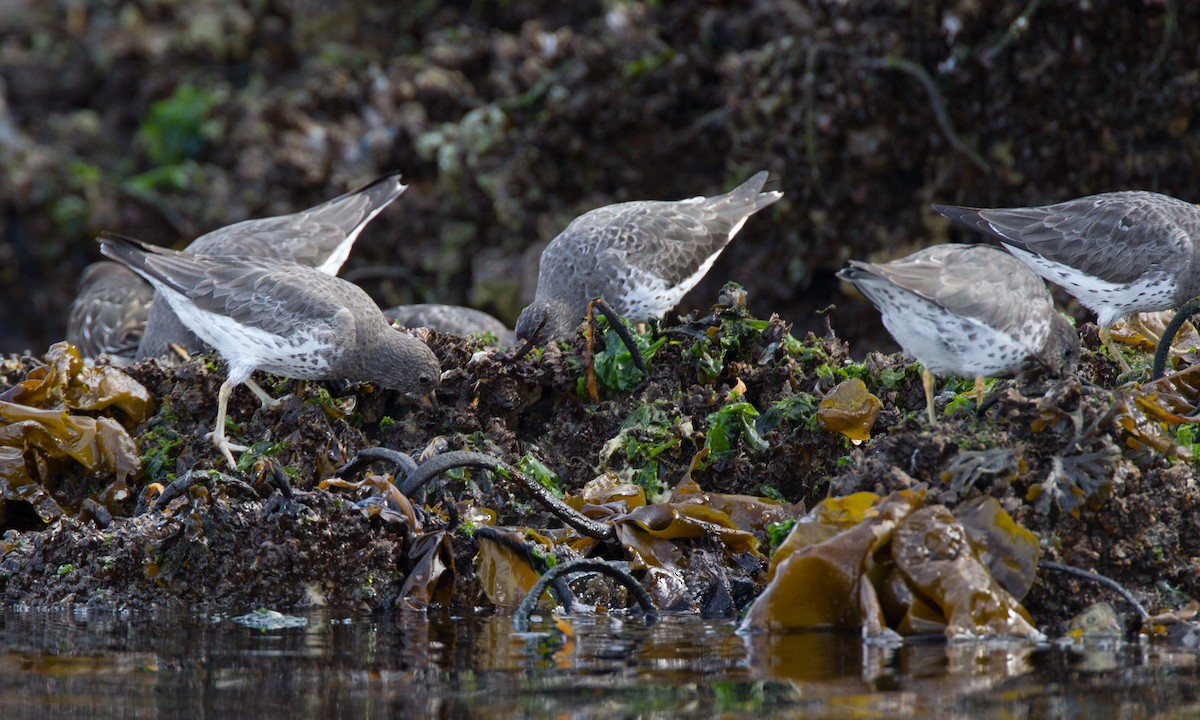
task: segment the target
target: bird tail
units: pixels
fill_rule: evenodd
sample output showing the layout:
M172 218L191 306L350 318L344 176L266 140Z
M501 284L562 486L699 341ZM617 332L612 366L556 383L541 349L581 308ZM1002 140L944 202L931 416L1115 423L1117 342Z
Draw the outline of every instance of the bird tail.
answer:
M369 182L355 189L312 208L308 211L314 218L337 227L347 235L355 234L400 195L404 193L408 186L401 183L401 172L392 172Z
M1005 239L981 216L981 208L933 204L932 209L954 222L961 224L984 234Z
M878 275L873 271L870 264L854 260L850 260L845 267L841 268L836 274L838 278L852 283L858 286L860 282L866 281L867 282L878 279Z
M766 171L761 171L733 190L712 200L718 214L728 217L735 223L778 201L784 194L780 191L762 191L770 174Z
M140 266L144 266L146 255L154 253L167 253L172 251L145 243L131 237L107 231L101 231L97 237L102 254L134 270Z
M107 257L124 265L152 283L161 282L176 289L173 280L151 262L151 258L158 256L172 257L182 254L170 249L151 245L130 237L111 232L103 231L98 236L101 253Z

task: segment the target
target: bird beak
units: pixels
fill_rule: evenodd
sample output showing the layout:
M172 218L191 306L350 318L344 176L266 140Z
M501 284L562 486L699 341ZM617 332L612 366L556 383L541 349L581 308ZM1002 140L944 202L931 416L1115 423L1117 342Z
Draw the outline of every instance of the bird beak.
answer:
M417 405L425 409L430 409L438 407L435 391L431 391L423 395L411 396Z

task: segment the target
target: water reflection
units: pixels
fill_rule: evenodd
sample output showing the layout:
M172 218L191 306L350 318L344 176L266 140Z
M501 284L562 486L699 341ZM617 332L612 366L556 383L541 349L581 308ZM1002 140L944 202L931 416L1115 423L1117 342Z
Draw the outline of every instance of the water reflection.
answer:
M540 632L515 636L507 618L349 617L325 611L305 615L305 626L272 631L249 630L226 617L151 615L8 613L0 616L0 717L160 717L164 716L496 718L503 717L965 717L1017 716L1132 717L1200 709L1200 685L1194 655L1129 645L1109 645L1087 650L1011 645L920 643L891 648L865 646L852 634L816 633L776 637L735 635L731 624L674 616L653 628L609 618L575 619L564 636L542 622Z

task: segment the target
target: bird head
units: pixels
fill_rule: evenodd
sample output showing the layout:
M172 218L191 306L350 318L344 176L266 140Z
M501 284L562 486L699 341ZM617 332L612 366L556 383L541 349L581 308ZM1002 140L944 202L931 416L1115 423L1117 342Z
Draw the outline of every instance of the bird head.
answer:
M389 329L385 342L372 350L369 366L371 370L365 379L381 386L399 391L420 404L430 405L441 378L441 367L436 355L424 342L400 330Z
M546 297L541 297L536 299L521 312L515 327L515 334L519 340L526 340L538 333L538 341L542 343L552 341L569 339L583 320L584 311L575 312L568 304Z
M1075 329L1067 319L1058 313L1054 313L1051 319L1050 328L1046 341L1038 355L1039 364L1043 366L1046 373L1054 377L1065 377L1074 372L1079 361L1081 352L1079 337Z

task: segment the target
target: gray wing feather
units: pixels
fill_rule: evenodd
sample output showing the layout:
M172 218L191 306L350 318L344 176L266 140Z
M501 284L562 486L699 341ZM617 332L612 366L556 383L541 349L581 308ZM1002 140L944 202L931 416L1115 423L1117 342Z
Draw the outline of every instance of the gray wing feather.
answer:
M185 293L196 306L209 311L226 315L240 323L280 335L288 335L302 324L318 328L331 323L346 306L337 293L330 293L332 283L321 282L333 278L301 266L282 267L278 261L268 264L256 259L252 262L235 261L231 258L223 258L221 262L195 269L190 275L195 281L190 290ZM182 274L173 268L172 277L179 280Z
M1053 305L1044 281L1021 262L999 248L983 245L960 245L948 244L934 246L895 261L880 264L851 261L852 267L870 273L936 304L961 317L976 319L1000 330L1014 330L1027 322L1029 311L1042 312ZM1022 300L1034 297L1044 298L1046 303L1029 303Z
M151 280L181 294L202 310L230 317L240 323L280 335L290 335L301 324L316 328L337 321L339 330L353 332L353 309L378 310L368 295L352 284L308 267L269 258L189 255L114 236L101 236L101 252ZM351 326L346 329L343 310L350 312Z
M88 266L82 276L79 293L70 308L66 337L67 341L79 348L84 357L95 357L103 353L118 358L134 358L153 301L153 289L142 278L118 263L103 261Z
M289 215L248 220L217 229L194 240L185 251L191 254L229 255L273 257L316 267L338 251L343 243L354 238L360 229L405 190L398 173L393 173L314 207Z
M707 260L726 246L737 228L753 213L775 202L783 195L779 192L760 192L767 179L767 172L760 172L739 187L724 195L673 202L657 201L636 201L598 208L576 218L545 250L539 272L539 286L555 274L574 275L587 285L591 295L604 291L605 278L617 276L635 266L673 286L691 277ZM603 273L594 257L605 254Z
M385 318L408 328L427 327L440 332L461 335L468 335L488 332L502 340L511 335L511 331L498 319L482 311L466 307L438 304L415 304L394 307L384 312Z
M1158 193L1134 191L1100 194L1042 207L996 209L935 206L938 211L950 218L993 236L1006 243L1113 283L1131 283L1156 266L1179 263L1191 255L1194 237L1200 230L1200 212L1195 205Z

